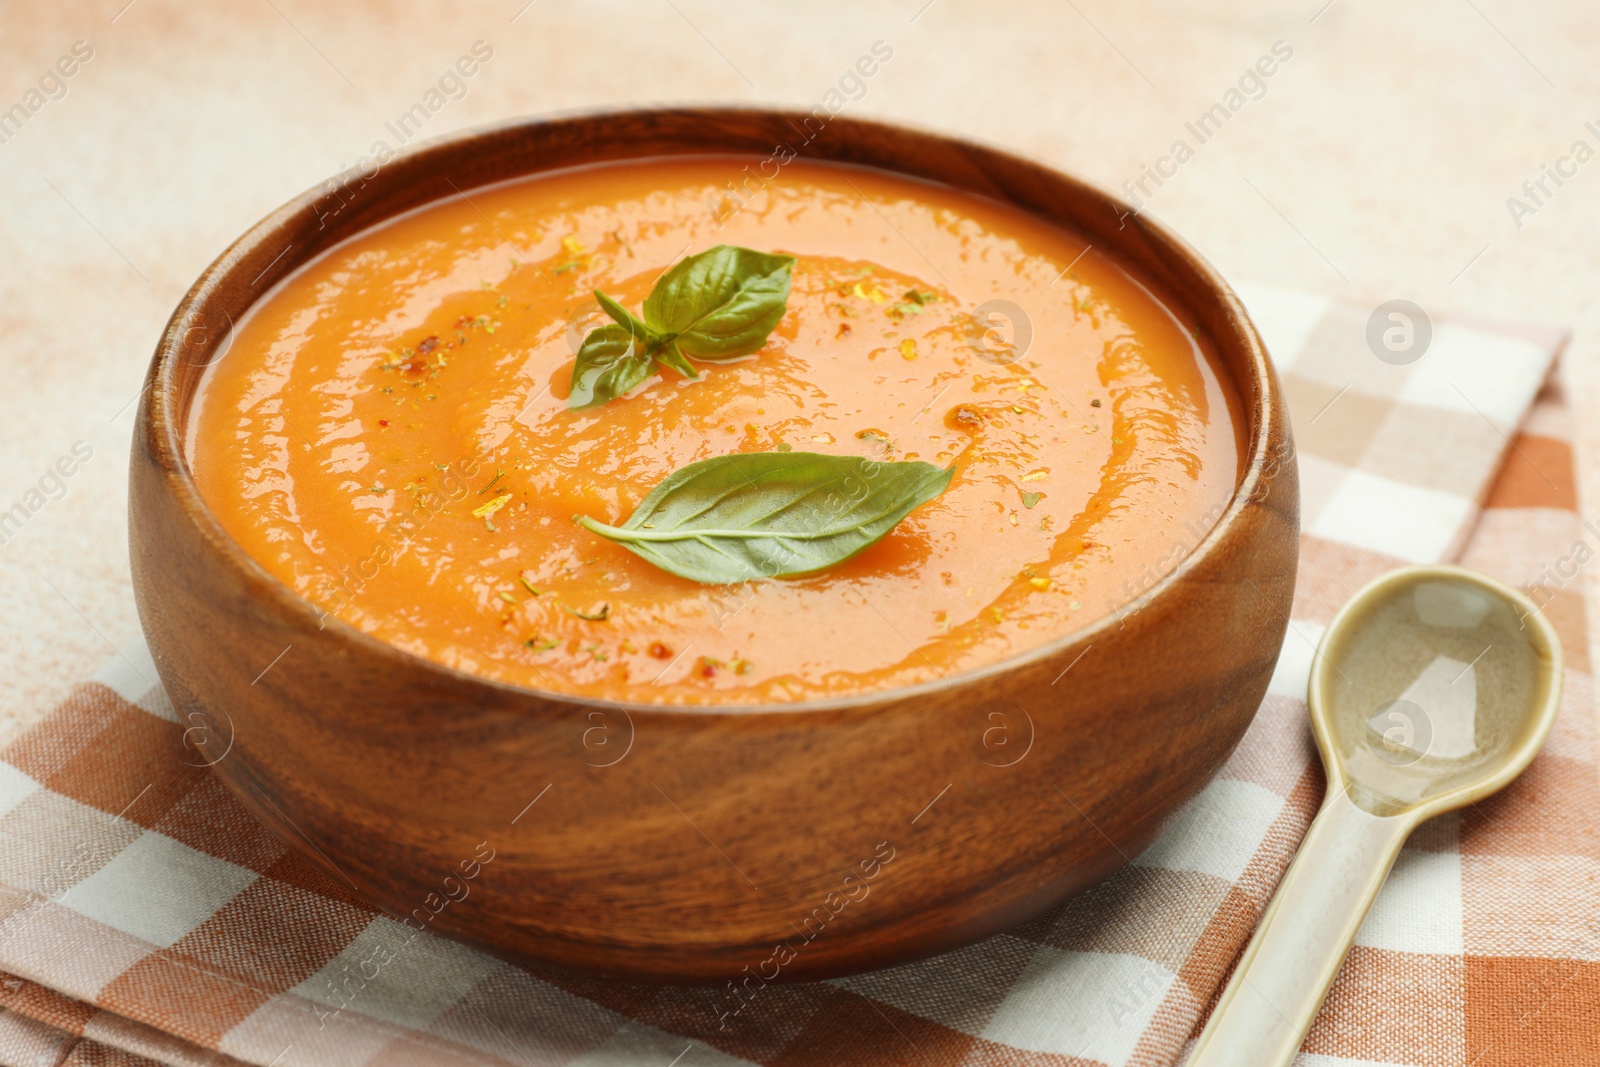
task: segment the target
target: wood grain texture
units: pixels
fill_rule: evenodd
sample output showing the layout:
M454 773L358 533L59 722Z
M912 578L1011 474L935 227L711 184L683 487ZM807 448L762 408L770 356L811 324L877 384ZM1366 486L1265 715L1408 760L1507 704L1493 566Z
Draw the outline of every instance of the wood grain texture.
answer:
M1204 785L1238 743L1263 695L1285 632L1297 564L1298 496L1292 445L1278 384L1256 333L1224 282L1176 236L1078 181L1018 157L930 133L836 117L803 150L803 156L876 166L982 193L1082 232L1181 310L1213 343L1242 400L1247 452L1236 500L1194 553L1132 606L1060 641L1001 663L928 685L836 701L756 709L677 709L590 701L500 685L408 655L318 613L242 553L200 501L183 454L186 419L204 365L226 347L226 328L280 278L334 243L400 211L520 174L602 160L716 151L767 154L781 141L800 147L806 114L728 108L604 113L491 127L421 146L367 176L347 175L279 209L236 242L202 276L175 313L151 366L131 463L130 534L134 583L146 636L174 704L227 724L233 746L214 768L250 811L286 843L388 912L519 961L642 980L717 983L751 974L783 981L851 973L951 949L1016 925L1107 877L1148 844L1167 815ZM450 872L493 848L462 900L440 906ZM252 685L254 671L292 645L291 657Z

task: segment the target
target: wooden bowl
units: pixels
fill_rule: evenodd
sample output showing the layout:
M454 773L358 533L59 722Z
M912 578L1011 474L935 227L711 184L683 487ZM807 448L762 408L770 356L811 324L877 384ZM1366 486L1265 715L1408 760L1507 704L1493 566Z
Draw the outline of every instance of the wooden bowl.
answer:
M892 125L834 116L803 149L804 156L873 166L983 194L1082 232L1209 334L1241 398L1247 448L1235 499L1179 566L1118 612L1040 649L939 682L845 699L768 707L678 708L596 701L499 684L412 656L320 613L242 552L201 500L184 453L188 414L205 364L227 348L227 328L280 279L342 239L417 206L519 175L597 161L708 152L769 153L817 126L808 114L754 109L667 109L512 122L440 139L302 195L254 226L202 274L160 339L139 413L130 484L132 573L142 622L163 681L179 711L213 718L206 756L242 804L287 845L389 914L518 961L640 980L705 983L823 978L874 968L958 947L1019 924L1113 874L1151 841L1163 819L1207 783L1239 741L1262 698L1285 632L1296 570L1299 493L1282 394L1259 337L1224 281L1174 234L1100 191L1044 166L989 148Z

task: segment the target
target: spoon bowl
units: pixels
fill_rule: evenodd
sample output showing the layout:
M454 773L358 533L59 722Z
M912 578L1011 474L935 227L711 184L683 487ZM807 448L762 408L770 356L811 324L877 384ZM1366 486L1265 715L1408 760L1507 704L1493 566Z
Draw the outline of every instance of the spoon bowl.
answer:
M1420 821L1491 795L1517 776L1541 747L1553 720L1560 688L1561 647L1551 625L1522 597L1500 583L1464 568L1436 566L1397 570L1366 587L1340 612L1327 631L1313 665L1308 690L1310 714L1332 791L1347 792L1358 808L1380 817L1412 813Z
M1406 838L1423 820L1474 803L1506 786L1528 765L1546 740L1559 704L1563 662L1560 641L1551 624L1526 597L1498 581L1459 566L1424 566L1395 570L1364 587L1336 615L1322 638L1307 682L1310 719L1328 777L1324 803L1194 1048L1188 1067L1290 1064Z

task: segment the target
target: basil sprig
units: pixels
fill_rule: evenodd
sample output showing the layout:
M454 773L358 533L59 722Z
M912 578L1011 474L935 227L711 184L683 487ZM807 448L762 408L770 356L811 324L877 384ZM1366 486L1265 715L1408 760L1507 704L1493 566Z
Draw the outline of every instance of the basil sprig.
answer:
M666 571L705 584L725 584L811 573L844 561L880 539L917 507L944 492L954 471L918 461L890 462L804 452L764 452L724 455L686 465L658 484L620 528L583 516L574 517L586 528L617 543Z
M642 319L597 289L595 299L614 322L591 331L580 346L573 372L568 408L579 409L600 405L627 393L665 364L691 380L700 376L688 358L711 362L727 361L758 352L786 311L795 260L792 256L760 253L743 247L720 245L678 262L657 281L644 303Z

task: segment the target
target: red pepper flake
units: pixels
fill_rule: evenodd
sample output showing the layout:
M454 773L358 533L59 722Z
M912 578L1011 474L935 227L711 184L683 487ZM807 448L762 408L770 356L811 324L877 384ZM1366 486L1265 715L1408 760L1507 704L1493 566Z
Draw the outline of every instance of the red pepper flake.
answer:
M705 679L715 678L718 668L724 665L719 661L703 655L698 662L695 672L698 676Z
M672 649L663 642L657 641L649 645L648 654L653 657L659 659L670 659L673 654Z
M387 427L389 424L389 420L385 419L378 420L380 427Z

